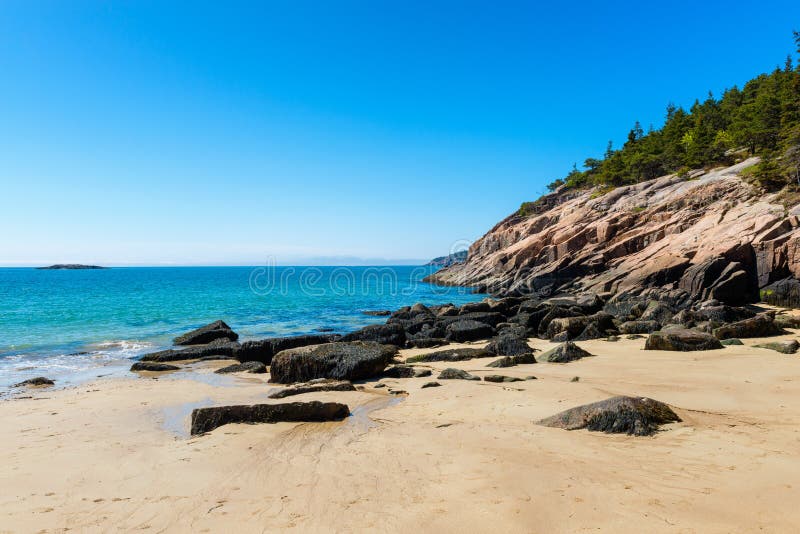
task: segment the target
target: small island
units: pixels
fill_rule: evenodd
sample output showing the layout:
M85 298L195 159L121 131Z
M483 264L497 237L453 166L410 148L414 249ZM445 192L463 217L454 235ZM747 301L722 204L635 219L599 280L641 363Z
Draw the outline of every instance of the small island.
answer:
M75 270L98 269L108 269L108 267L99 266L95 265L71 264L55 264L50 266L42 267L38 267L37 270Z

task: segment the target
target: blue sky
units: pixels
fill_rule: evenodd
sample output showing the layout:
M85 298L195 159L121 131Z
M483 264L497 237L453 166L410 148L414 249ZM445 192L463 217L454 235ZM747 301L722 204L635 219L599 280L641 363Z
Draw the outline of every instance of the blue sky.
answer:
M0 178L2 190L0 265L26 265L70 261L113 265L258 264L273 256L280 263L353 263L423 259L447 253L452 244L474 240L585 157L601 155L609 138L621 143L635 120L659 126L668 102L684 105L776 67L793 48L791 27L800 28L800 2L715 2L629 3L593 2L538 6L531 2L180 2L4 1L0 7Z

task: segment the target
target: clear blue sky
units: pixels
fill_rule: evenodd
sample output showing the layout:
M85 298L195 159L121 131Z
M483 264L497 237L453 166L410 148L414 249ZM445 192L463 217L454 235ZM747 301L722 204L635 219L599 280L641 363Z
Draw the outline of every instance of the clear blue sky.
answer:
M393 261L445 254L453 242L476 239L525 200L535 199L549 182L588 156L601 156L608 140L622 141L635 120L659 126L668 102L684 105L780 65L793 49L791 27L800 28L800 2L629 2L602 2L537 5L532 2L240 2L58 1L3 1L0 7L0 229L0 264L21 265L70 261L112 264L259 264L269 255L284 263L331 263L331 255Z

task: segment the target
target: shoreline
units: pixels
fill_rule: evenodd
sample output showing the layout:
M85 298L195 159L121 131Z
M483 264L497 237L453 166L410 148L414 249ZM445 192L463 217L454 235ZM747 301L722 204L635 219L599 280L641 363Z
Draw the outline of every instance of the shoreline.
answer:
M203 436L187 437L171 430L179 420L185 433L191 407L269 401L266 392L281 385L266 383L267 375L216 376L212 371L226 362L201 362L184 371L155 377L105 378L65 389L29 391L30 398L0 402L0 417L7 422L8 438L0 442L0 479L5 490L0 501L0 522L7 531L121 530L220 531L235 525L242 532L296 529L303 532L383 530L549 532L568 532L595 527L622 532L706 532L787 531L800 520L795 504L800 488L795 484L800 457L796 446L800 409L794 401L800 393L800 359L751 346L765 340L748 339L743 346L696 353L641 351L644 339L613 342L602 340L577 342L596 356L567 364L537 363L502 370L503 374L520 377L533 374L539 379L507 384L450 380L438 388L420 389L429 378L374 379L358 382L363 391L307 394L291 398L346 402L354 415L341 422L227 425ZM648 438L544 428L533 422L570 406L602 399L612 394L647 395L671 404L683 420ZM494 373L489 359L423 364L436 372L447 366L481 375ZM529 344L542 352L556 344L532 338ZM385 392L393 386L409 392L399 400ZM428 350L404 349L400 360ZM483 342L454 345L478 348ZM795 338L794 332L769 340Z

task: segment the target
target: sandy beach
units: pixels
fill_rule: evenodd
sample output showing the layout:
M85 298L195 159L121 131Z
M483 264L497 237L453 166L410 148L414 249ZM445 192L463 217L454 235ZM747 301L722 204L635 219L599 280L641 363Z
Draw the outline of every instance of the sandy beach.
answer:
M198 406L267 402L267 375L222 376L211 373L218 364L198 363L191 370L153 378L106 379L62 390L32 390L0 403L4 431L0 446L0 532L128 531L213 532L335 531L450 532L790 532L800 521L800 404L800 358L748 345L691 353L643 351L644 339L614 342L601 340L579 343L597 357L565 364L539 363L498 370L484 367L491 359L431 365L432 369L460 367L481 376L495 373L539 379L505 384L441 379L442 387L420 389L430 378L380 380L390 387L374 389L375 381L366 382L362 391L306 394L288 400L335 400L349 404L353 415L344 421L331 423L228 425L198 437L188 438L189 411ZM683 420L652 437L635 437L540 427L534 422L563 409L619 394L648 396L670 404ZM530 340L537 350L555 346L543 340ZM407 391L408 396L387 394L391 388ZM404 350L403 358L423 351Z

